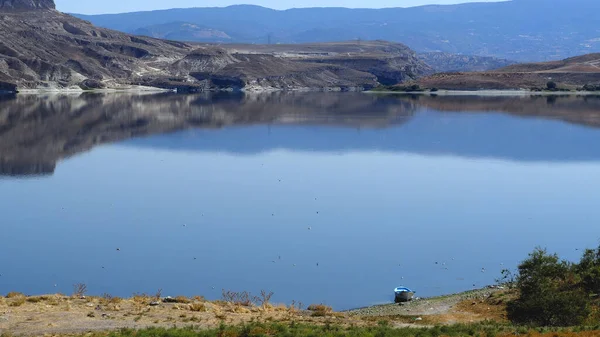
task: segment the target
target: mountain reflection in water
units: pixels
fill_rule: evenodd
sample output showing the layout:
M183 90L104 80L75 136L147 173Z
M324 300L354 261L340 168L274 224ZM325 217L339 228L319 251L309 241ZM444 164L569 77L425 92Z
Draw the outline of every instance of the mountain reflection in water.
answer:
M34 95L0 96L0 174L13 176L53 174L58 160L89 150L99 144L128 140L125 145L189 150L252 153L278 148L306 151L331 151L374 150L476 157L487 157L528 161L587 161L600 159L600 147L584 146L600 140L599 134L582 127L600 127L600 98L595 96L579 97L520 97L373 95L361 93L274 93L249 95L225 93L193 95L180 95L171 93L151 94L87 94L35 96ZM166 134L170 135L142 139L137 136ZM188 137L190 133L203 132L203 137ZM231 126L254 126L246 129L226 128ZM174 135L170 133L186 129L192 130ZM224 129L215 132L201 129Z

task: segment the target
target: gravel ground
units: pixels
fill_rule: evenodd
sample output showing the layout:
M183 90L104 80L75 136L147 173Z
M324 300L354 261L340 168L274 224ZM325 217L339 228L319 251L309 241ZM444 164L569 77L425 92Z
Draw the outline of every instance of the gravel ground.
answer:
M346 312L352 315L377 317L378 316L404 316L439 315L448 313L459 303L466 300L484 300L500 289L487 288L455 294L429 298L421 298L407 303L395 304L385 304L351 310Z

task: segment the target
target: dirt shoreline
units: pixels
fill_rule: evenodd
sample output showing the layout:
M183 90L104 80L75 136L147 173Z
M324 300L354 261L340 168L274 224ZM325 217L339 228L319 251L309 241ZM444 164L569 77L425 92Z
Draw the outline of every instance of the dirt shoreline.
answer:
M407 95L445 96L520 96L518 97L527 96L596 96L600 95L600 92L580 91L558 91L554 92L546 91L514 90L464 90L466 91L458 90L441 90L433 92L429 91L412 91L408 92L388 91L377 91L372 90L364 92L371 94L384 94Z
M158 300L154 296L138 295L128 299L122 299L106 295L102 297L86 297L58 295L30 296L14 293L7 297L0 297L0 333L30 336L48 334L72 334L115 330L123 328L137 329L151 327L193 326L203 328L216 328L222 323L233 325L259 321L295 322L321 325L333 322L342 326L374 326L382 319L397 327L427 327L431 325L480 322L487 320L505 321L503 299L506 295L506 290L486 288L467 292L430 298L425 298L404 304L384 304L341 312L335 312L327 307L317 310L307 310L292 306L267 304L263 305L244 305L221 301L207 301L200 297L189 298L181 297Z
M466 91L458 90L441 90L433 92L427 91L410 91L406 92L392 91L360 90L349 90L353 92L358 91L369 94L419 95L432 96L496 96L500 97L513 96L517 97L530 96L599 96L600 92L580 91L559 91L555 92L520 90L470 90ZM19 89L16 94L24 94L30 95L43 94L67 94L90 93L149 93L176 92L172 89L166 89L154 87L149 87L139 86L141 87L95 89L89 90L66 88L59 88ZM286 90L266 87L262 88L256 87L248 87L240 91L249 94L255 94L277 92L343 92L344 90L337 88L306 88L302 87ZM15 94L15 92L0 91L0 94Z

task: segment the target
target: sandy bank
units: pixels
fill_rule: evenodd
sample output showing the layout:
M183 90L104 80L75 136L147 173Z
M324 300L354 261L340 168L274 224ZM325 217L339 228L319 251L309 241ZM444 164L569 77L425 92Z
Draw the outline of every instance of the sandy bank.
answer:
M152 296L138 295L128 299L123 299L106 295L102 297L84 297L59 295L29 296L13 293L6 297L0 297L0 331L19 335L66 334L133 328L184 326L192 325L204 328L217 328L222 321L228 324L240 324L255 321L269 321L306 323L322 325L330 322L343 326L373 326L383 319L398 327L478 322L486 320L505 321L505 299L511 295L500 289L483 289L458 294L418 300L407 304L387 304L336 313L325 306L323 311L302 310L296 306L276 305L243 305L222 301L207 301L200 297L177 297L169 301Z

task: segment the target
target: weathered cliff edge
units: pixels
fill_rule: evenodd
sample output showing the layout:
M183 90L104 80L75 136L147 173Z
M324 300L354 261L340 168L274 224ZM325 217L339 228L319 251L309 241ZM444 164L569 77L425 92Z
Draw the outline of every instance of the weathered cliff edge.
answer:
M0 0L0 91L12 92L20 89L79 90L108 88L125 89L141 85L186 91L233 90L360 90L373 88L381 83L392 83L415 78L431 69L416 57L415 53L404 45L382 41L353 42L282 46L263 49L259 46L237 45L222 47L214 45L201 45L136 36L94 26L88 22L57 11L52 0Z

